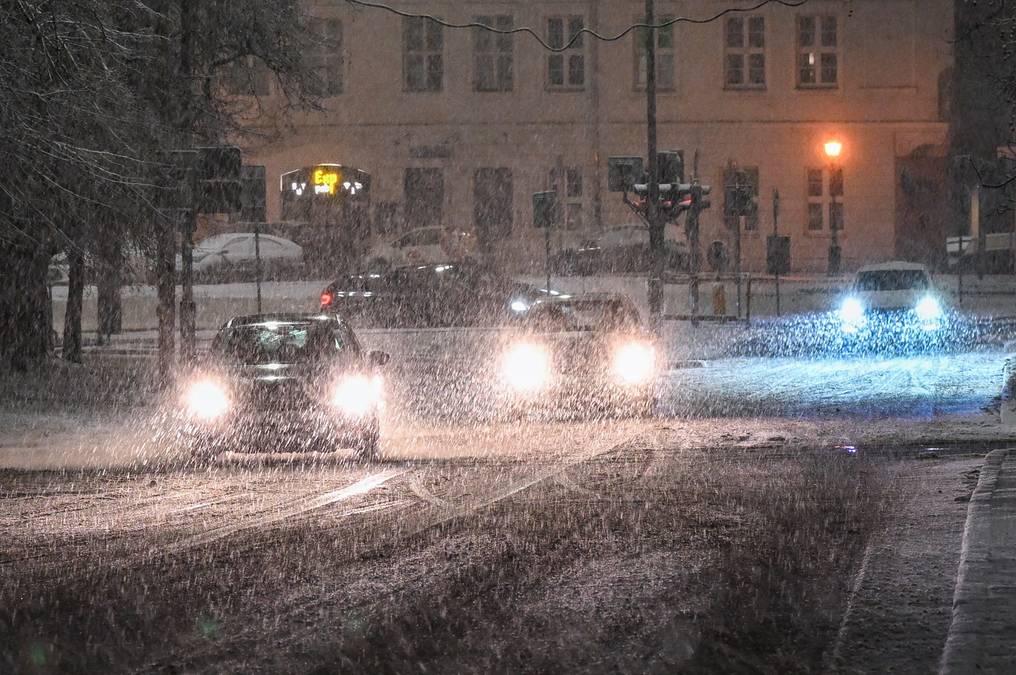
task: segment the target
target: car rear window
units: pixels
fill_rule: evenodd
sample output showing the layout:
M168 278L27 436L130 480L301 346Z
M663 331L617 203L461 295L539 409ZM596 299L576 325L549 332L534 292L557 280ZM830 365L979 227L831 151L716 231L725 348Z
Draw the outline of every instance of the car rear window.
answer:
M928 279L926 273L921 270L879 270L877 271L867 271L859 273L856 282L856 291L897 291L928 288Z
M239 325L222 330L213 341L213 351L227 358L248 365L260 365L272 363L303 363L333 358L356 351L356 344L347 328L333 322L319 321L267 321L259 323Z

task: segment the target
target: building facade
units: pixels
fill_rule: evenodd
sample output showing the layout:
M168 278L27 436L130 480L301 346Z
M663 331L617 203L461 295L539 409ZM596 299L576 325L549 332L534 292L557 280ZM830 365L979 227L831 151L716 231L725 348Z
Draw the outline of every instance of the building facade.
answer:
M293 169L327 161L354 166L372 173L371 226L376 237L427 224L474 228L481 241L521 261L541 256L542 236L532 228L531 194L557 188L565 205L565 226L555 236L560 242L638 219L606 185L606 162L611 155L646 155L645 31L635 30L609 42L579 36L562 52L546 51L528 34L503 35L475 29L455 29L337 0L311 2L316 29L326 39L313 60L321 76L324 112L297 115L281 137L245 148L245 161L267 166L269 220L280 219L280 198L273 179ZM734 167L744 170L758 189L758 214L742 221L744 269L764 271L766 236L773 233L772 194L780 192L779 233L791 236L793 270L825 270L832 222L838 223L845 268L893 257L900 249L899 166L909 158L936 155L948 140L948 87L952 64L952 0L813 0L795 9L775 2L756 11L730 13L706 24L681 23L656 31L660 149L684 149L688 173L713 186L712 208L703 215L701 242L732 241L736 219L725 217L723 187ZM642 0L400 0L398 8L457 22L478 21L499 29L530 27L552 46L564 47L580 27L613 37L644 18ZM658 0L658 18L711 16L724 9L758 4L733 0ZM823 145L834 138L843 148L835 163L826 156ZM259 91L270 100L273 91L266 83Z

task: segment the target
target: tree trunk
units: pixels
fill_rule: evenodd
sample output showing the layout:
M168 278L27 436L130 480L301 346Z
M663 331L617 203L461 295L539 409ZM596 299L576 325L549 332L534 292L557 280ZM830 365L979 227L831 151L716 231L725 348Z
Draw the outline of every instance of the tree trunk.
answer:
M48 300L47 273L50 255L48 250L36 242L12 242L8 241L0 242L0 320L0 371L12 370L25 371L39 366L44 362L49 352L50 336L52 321Z
M122 310L121 287L123 264L122 252L119 242L115 239L105 238L100 244L100 264L97 276L97 312L98 334L100 341L107 340L113 334L119 334L122 329Z
M73 245L67 253L69 267L68 295L65 313L62 354L65 361L80 363L82 354L81 335L82 311L84 284L84 257L79 247Z

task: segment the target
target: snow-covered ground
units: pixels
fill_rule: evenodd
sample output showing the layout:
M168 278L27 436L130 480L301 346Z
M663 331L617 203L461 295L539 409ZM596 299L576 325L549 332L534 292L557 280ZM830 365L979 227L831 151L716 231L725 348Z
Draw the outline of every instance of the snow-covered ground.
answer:
M949 305L965 314L975 316L1016 317L1016 277L994 276L979 280L974 276L965 276L961 285L957 276L939 276L934 279ZM197 326L204 328L216 328L231 316L254 313L256 309L256 287L252 282L194 286L197 309ZM780 306L783 315L826 311L834 307L849 285L850 277L789 277L780 281ZM262 285L263 311L312 311L317 309L319 294L330 280L267 282ZM552 277L552 288L566 292L608 291L624 293L632 297L645 313L648 309L645 278L634 276L595 276L591 277ZM141 330L156 328L156 291L152 286L136 286L123 289L124 329ZM742 284L741 316L751 313L752 317L775 316L776 288L771 279L753 279L750 289L746 282ZM715 315L716 286L722 286L726 316L737 315L737 287L732 281L718 282L704 277L699 286L699 312L705 316ZM674 315L689 314L690 306L687 284L676 283L665 286L665 312ZM83 322L85 330L94 330L96 325L95 289L89 286L85 292ZM68 288L56 285L53 290L55 324L62 324ZM522 277L522 281L541 287L546 285L546 280L539 277Z

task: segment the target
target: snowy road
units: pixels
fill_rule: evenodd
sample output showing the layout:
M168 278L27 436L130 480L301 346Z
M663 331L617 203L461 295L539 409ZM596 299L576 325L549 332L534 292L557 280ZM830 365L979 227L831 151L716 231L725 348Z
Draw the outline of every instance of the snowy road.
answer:
M598 418L596 411L562 410L518 424L497 423L490 414L495 411L488 377L474 369L456 370L441 362L417 363L414 368L395 368L388 374L390 394L383 431L385 450L393 460L417 461L499 457L522 460L557 456L573 443L585 443L607 436L615 430L665 426L686 432L688 448L722 444L725 436L739 437L758 429L775 429L770 435L799 438L801 443L821 442L828 434L860 443L989 440L1005 433L991 407L1002 388L1005 352L984 351L934 356L810 360L753 358L719 359L667 371L661 380L655 420L631 421ZM172 433L156 408L122 408L100 411L70 407L62 411L20 404L0 413L0 420L7 431L0 440L0 467L52 468L180 465L185 459L172 441Z

